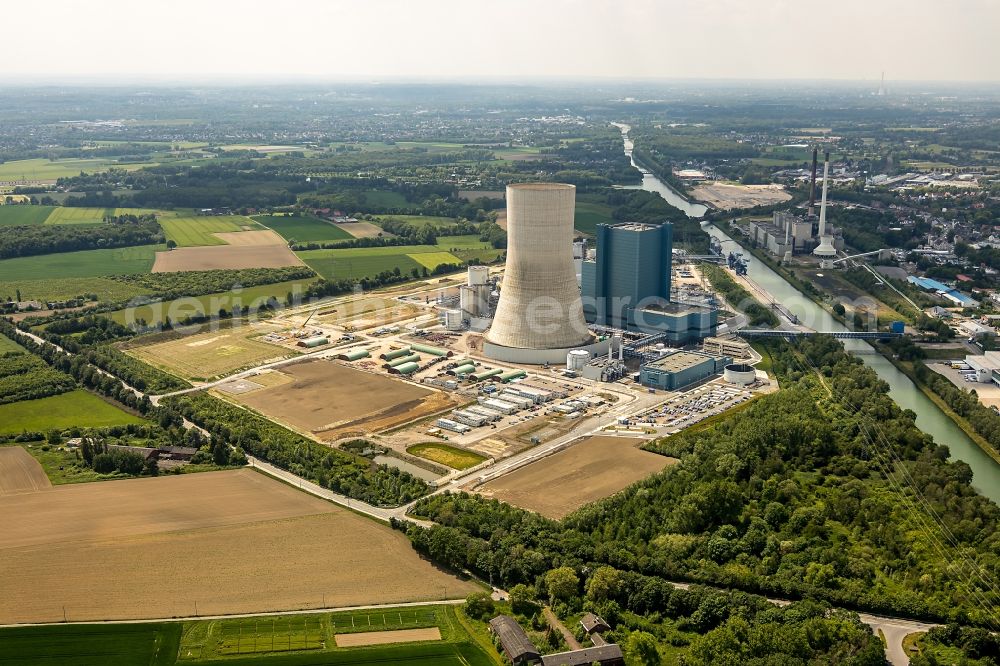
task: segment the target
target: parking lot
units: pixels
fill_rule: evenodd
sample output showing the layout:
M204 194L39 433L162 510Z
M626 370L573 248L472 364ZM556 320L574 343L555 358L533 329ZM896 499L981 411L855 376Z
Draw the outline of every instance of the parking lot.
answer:
M634 424L646 424L662 428L670 434L707 418L723 412L750 399L753 394L751 390L722 382L718 380L677 394L658 406L639 415L630 420Z

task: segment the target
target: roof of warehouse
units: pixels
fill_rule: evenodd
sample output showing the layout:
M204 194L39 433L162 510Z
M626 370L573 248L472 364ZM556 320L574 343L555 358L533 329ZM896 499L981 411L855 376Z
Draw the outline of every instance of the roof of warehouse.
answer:
M643 366L658 370L672 372L676 372L684 370L709 360L715 360L712 356L698 353L681 351L663 357Z

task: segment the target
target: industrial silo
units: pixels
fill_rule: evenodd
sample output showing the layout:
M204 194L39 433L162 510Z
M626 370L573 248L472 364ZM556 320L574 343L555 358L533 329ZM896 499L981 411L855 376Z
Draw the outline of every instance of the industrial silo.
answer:
M573 262L572 243L576 186L556 183L525 183L507 186L507 256L499 300L492 325L486 336L485 353L501 359L537 362L546 355L517 352L527 350L566 350L595 342L586 327ZM561 362L560 353L550 355Z

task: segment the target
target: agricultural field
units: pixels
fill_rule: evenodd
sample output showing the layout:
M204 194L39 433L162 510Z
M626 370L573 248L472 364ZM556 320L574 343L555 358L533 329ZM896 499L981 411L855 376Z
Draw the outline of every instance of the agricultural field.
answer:
M231 312L234 305L254 308L266 302L272 297L283 303L288 293L301 294L314 279L304 279L242 288L238 292L228 291L198 296L187 297L117 310L104 315L126 326L143 320L148 326L163 323L167 317L174 321L181 321L186 317L201 314L216 314L221 308Z
M0 164L0 182L53 182L60 178L67 177L79 176L81 172L94 173L102 172L111 168L122 169L132 171L155 165L155 163L119 163L112 159L94 158L50 160L45 158L9 161Z
M460 259L448 252L428 252L406 255L411 259L417 262L422 266L432 270L443 264L449 264L458 265L462 263Z
M410 204L402 193L392 191L374 190L366 190L360 193L364 198L365 202L370 206L375 206L385 208L404 208Z
M0 207L0 226L30 226L43 224L53 210L54 206L26 205L4 205Z
M148 292L138 287L102 277L91 277L89 278L65 278L3 281L0 287L0 297L13 296L20 290L23 299L29 300L50 301L66 300L87 294L94 294L99 301L112 302L125 301Z
M76 426L83 427L101 427L145 422L141 418L124 411L81 388L63 394L42 398L0 405L0 434L17 434L24 431L33 432L45 432L51 429L63 429Z
M0 281L5 285L10 281L39 280L49 280L57 278L86 278L128 274L147 273L152 269L157 250L162 249L158 244L123 248L88 250L0 260Z
M16 627L0 629L0 664L31 664L35 666L62 666L69 664L76 666L171 666L175 661L182 628L180 623L147 623L111 625L57 625Z
M678 460L639 449L640 439L605 436L592 436L567 448L491 481L478 488L480 493L538 513L549 518L560 519L584 505L614 494L635 482L660 471Z
M351 297L340 302L335 309L324 309L319 312L320 320L324 322L333 323L341 326L349 325L358 330L395 323L402 320L411 318L419 313L419 309L411 304L403 303L390 297L386 298L377 296L364 296L360 297Z
M574 228L578 231L591 235L595 234L597 224L614 222L611 215L613 209L611 206L601 203L582 201L578 199L575 206Z
M392 271L397 268L404 274L410 273L413 268L430 270L442 263L460 263L471 258L463 255L495 255L501 251L494 250L474 235L439 237L436 245L413 245L300 251L296 254L325 279L371 278L384 271ZM431 254L426 258L420 258L421 254Z
M438 228L453 226L457 220L450 217L414 215L386 215L381 218L387 220L394 220L404 222L416 227L432 226Z
M454 407L456 403L449 395L379 374L359 370L328 360L313 359L280 368L280 373L292 379L277 385L232 396L236 400L281 423L287 424L301 431L310 432L325 440L333 440L354 432L377 432Z
M275 244L259 244L262 237L256 232L233 232L231 236L241 236L254 234L252 241L258 244L227 244L212 246L178 248L173 250L157 252L152 269L153 273L252 268L278 268L288 266L301 266L304 262L282 242ZM268 238L280 238L273 232L267 231ZM223 232L220 236L226 236Z
M272 344L256 341L251 338L273 331L276 327L265 325L249 325L190 335L168 334L155 338L163 341L142 343L123 349L126 353L160 369L185 379L201 381L229 374L237 370L262 363L269 360L277 360L294 353Z
M332 242L352 239L352 235L338 226L326 221L310 215L291 216L287 215L262 215L253 217L255 221L273 230L282 236L286 241L299 243L312 242Z
M160 219L159 223L163 229L167 239L175 241L178 247L191 247L221 245L225 245L226 241L216 236L215 233L244 231L248 229L258 229L259 227L252 219L241 216L198 216L194 217L177 217Z
M370 222L363 221L358 222L342 223L334 223L334 226L348 234L354 238L365 238L384 237L391 238L396 236L385 231L380 227Z
M4 335L0 335L0 356L10 352L21 353L27 352L24 348L13 340Z
M471 451L440 443L431 442L411 446L406 449L407 453L444 465L453 469L462 470L470 468L486 460L486 457Z
M44 224L49 225L88 225L101 224L106 216L112 216L116 209L73 207L55 207L49 216L45 219Z
M0 446L0 496L29 492L37 492L51 487L51 483L42 467L34 457L20 446Z
M465 596L479 587L443 572L416 554L404 534L249 469L57 486L43 491L0 497L0 514L8 517L0 542L0 558L17 576L0 576L0 623L115 620L225 614L452 599Z

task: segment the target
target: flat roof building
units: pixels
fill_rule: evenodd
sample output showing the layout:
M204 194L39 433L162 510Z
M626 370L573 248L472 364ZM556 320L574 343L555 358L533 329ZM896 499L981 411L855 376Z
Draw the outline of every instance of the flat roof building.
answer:
M640 381L643 385L664 390L676 390L716 374L721 373L726 365L732 363L732 358L724 356L714 356L697 352L690 352L680 351L662 357L654 361L644 364L640 369Z

